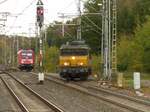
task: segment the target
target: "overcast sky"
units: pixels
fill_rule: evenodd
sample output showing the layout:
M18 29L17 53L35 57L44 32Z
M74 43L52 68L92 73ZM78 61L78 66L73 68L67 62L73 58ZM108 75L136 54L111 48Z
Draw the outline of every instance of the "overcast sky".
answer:
M1 0L0 1L0 12L9 12L13 15L9 16L8 15L8 19L6 23L6 28L5 32L8 34L25 33L29 33L34 32L35 27L36 15L36 4L38 0L7 0L4 2L2 2L6 0ZM61 21L61 18L57 17L59 16L58 13L77 13L77 1L79 0L42 0L44 4L44 8L45 12L44 17L45 15L45 21L44 19L45 24L47 24L51 23L55 20L57 20ZM20 13L22 13L23 14L18 16L16 15ZM0 24L3 24L1 20ZM2 18L1 16L0 18ZM1 29L2 31L2 28Z

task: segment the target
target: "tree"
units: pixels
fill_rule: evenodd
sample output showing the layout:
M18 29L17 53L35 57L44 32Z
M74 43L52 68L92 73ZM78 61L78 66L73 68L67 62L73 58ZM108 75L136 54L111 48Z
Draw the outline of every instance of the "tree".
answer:
M149 72L150 72L150 57L149 59L150 53L150 17L147 18L148 21L144 23L142 27L139 26L136 30L135 33L135 41L134 41L136 45L140 46L141 49L140 50L136 50L137 54L139 52L141 52L142 58L141 60L143 65L143 70Z
M119 41L118 46L117 54L118 54L117 58L118 68L119 71L124 72L122 71L127 71L128 70L131 63L132 57L131 59L132 55L131 53L132 51L132 46L131 48L132 40L126 37L127 36L122 36Z
M131 37L127 36L129 37L125 36L120 38L118 48L118 69L121 71L127 71L125 70L144 72L150 72L150 57L149 59L150 53L150 16L148 20L148 21L141 26L139 25L136 29L134 33L135 33L135 35Z
M150 15L149 6L150 8L150 1L148 0L118 0L118 32L122 34L122 33L125 34L129 35L130 34L134 34L134 32L135 28L139 25L142 26L143 22L144 24L146 20L147 22L147 16Z
M55 46L60 47L60 46L68 41L73 40L71 39L75 38L75 33L74 35L75 30L73 30L74 28L74 26L66 26L64 27L65 33L64 31L65 34L63 38L62 33L62 25L61 24L63 23L55 21L54 25L50 25L47 29L47 42L49 46ZM67 21L67 24L70 24L70 21Z
M46 71L52 72L56 72L57 67L58 63L59 56L58 58L59 54L59 51L57 47L50 47L46 46L46 51L45 56L44 67Z
M101 43L101 36L102 28L101 30L102 25L101 21L102 21L101 15L97 14L94 15L86 14L82 16L82 37L91 48L92 53L98 54L100 53ZM98 4L102 2L98 0L88 0L84 5L85 14L86 13L100 13L100 11L102 7L101 8Z

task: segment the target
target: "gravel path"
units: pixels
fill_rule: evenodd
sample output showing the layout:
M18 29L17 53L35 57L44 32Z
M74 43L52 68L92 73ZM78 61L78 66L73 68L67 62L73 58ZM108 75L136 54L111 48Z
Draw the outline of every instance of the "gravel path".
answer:
M77 79L78 80L72 81L70 81L74 83L74 82L78 84L80 84L84 86L88 86L101 87L105 89L112 90L112 91L127 95L137 98L145 100L150 101L150 81L148 80L142 80L141 83L142 87L141 91L144 95L143 96L139 96L136 94L134 89L130 88L125 88L111 87L113 86L109 87L107 85L105 86L100 86L98 82L96 81L91 77L86 81L81 81ZM60 78L60 76L58 74L54 73L46 73L50 76L54 76L52 77Z
M120 108L113 105L114 104L107 103L95 97L90 96L73 89L66 87L63 86L59 84L45 80L44 85L38 85L37 82L37 76L33 75L32 75L29 73L20 73L16 74L17 73L13 74L22 80L29 86L40 94L48 100L51 101L55 102L56 104L60 106L65 110L69 112L130 112L124 109L120 109Z

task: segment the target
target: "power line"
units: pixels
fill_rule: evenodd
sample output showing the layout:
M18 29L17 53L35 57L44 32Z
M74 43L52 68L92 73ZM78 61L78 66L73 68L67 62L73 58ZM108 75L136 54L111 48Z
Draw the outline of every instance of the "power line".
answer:
M20 14L21 15L29 8L30 8L31 5L33 5L33 3L37 0L33 0L29 5L24 8Z
M95 11L97 11L95 7L94 7L89 4L86 4L93 9ZM81 0L81 2L85 3L85 1Z
M72 0L64 9L60 9L62 10L58 12L61 12L65 10L72 5L75 1L76 0Z
M90 17L85 16L89 22L93 24L95 27L101 31L103 30L90 19L88 18Z
M36 0L34 0L30 2L30 4L25 7L21 12L21 13L18 14L15 19L12 26L14 26L15 23L20 15L24 15L23 14L29 7L30 9L31 4L32 6L33 4Z
M0 2L0 4L2 4L8 1L9 0L4 0Z
M94 30L93 28L88 30L92 30L99 34L102 33L100 31L96 30ZM85 24L90 26L91 25L86 22L88 21L83 20L81 21L85 23Z

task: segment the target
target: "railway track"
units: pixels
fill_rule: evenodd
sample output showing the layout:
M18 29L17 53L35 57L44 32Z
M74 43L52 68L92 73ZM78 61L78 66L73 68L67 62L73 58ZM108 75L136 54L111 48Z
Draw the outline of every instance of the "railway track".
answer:
M21 110L17 103L10 93L1 79L0 77L0 112L5 112L9 111L16 112L21 112Z
M51 81L55 81L57 83L73 88L77 90L93 96L103 100L107 102L109 102L119 106L123 108L125 108L134 112L150 112L150 102L139 99L125 95L110 91L111 90L105 90L105 89L92 86L89 85L85 86L77 82L73 82L65 83L59 78L52 76L47 76L46 78Z
M149 102L146 102L138 99L130 98L131 97L127 98L129 96L116 95L116 93L112 93L107 91L103 91L97 90L101 88L95 88L88 86L84 86L78 83L74 82L65 83L67 82L65 80L65 82L59 78L47 75L45 78L45 86L46 84L46 83L51 82L58 84L56 85L61 85L69 89L70 88L69 92L70 91L71 92L72 90L77 91L84 95L85 98L89 96L94 98L98 100L96 102L100 100L108 104L107 106L110 105L114 105L120 109L119 111L117 109L116 112L150 112L149 111L150 109ZM27 74L23 76L27 77L26 78L30 76L32 78L36 78L37 81L37 76L35 74L37 73L31 73L35 75L29 75L29 73L25 73ZM107 112L107 109L107 108L102 111L99 112ZM114 110L112 111L108 110L110 112L114 112ZM52 92L50 88L48 91L50 91ZM23 77L22 80L24 80ZM68 98L70 98L69 95ZM98 112L100 111L95 111ZM53 87L52 89L54 89ZM100 103L99 105L101 105ZM88 112L90 112L89 110ZM103 107L102 108L103 110Z
M37 86L38 81L37 79L37 75L35 75L25 72L17 72L19 73L14 72L13 75L23 81L23 82L34 90L38 92L40 95L44 95L44 99L45 98L50 101L52 101L61 106L63 110L67 111L68 112L132 112L130 111L124 111L124 109L119 110L121 109L119 107L112 105L114 104L109 104L97 98L90 95L86 94L74 89L67 86L62 85L58 83L58 84L55 82L47 80L45 80L43 85L41 85ZM18 75L21 74L23 75Z
M4 73L6 74L1 75L1 79L9 91L16 101L20 108L23 112L34 112L32 111L37 112L64 112L64 111L54 104L45 99L37 93L27 86L22 82L21 81L10 74L8 73Z

